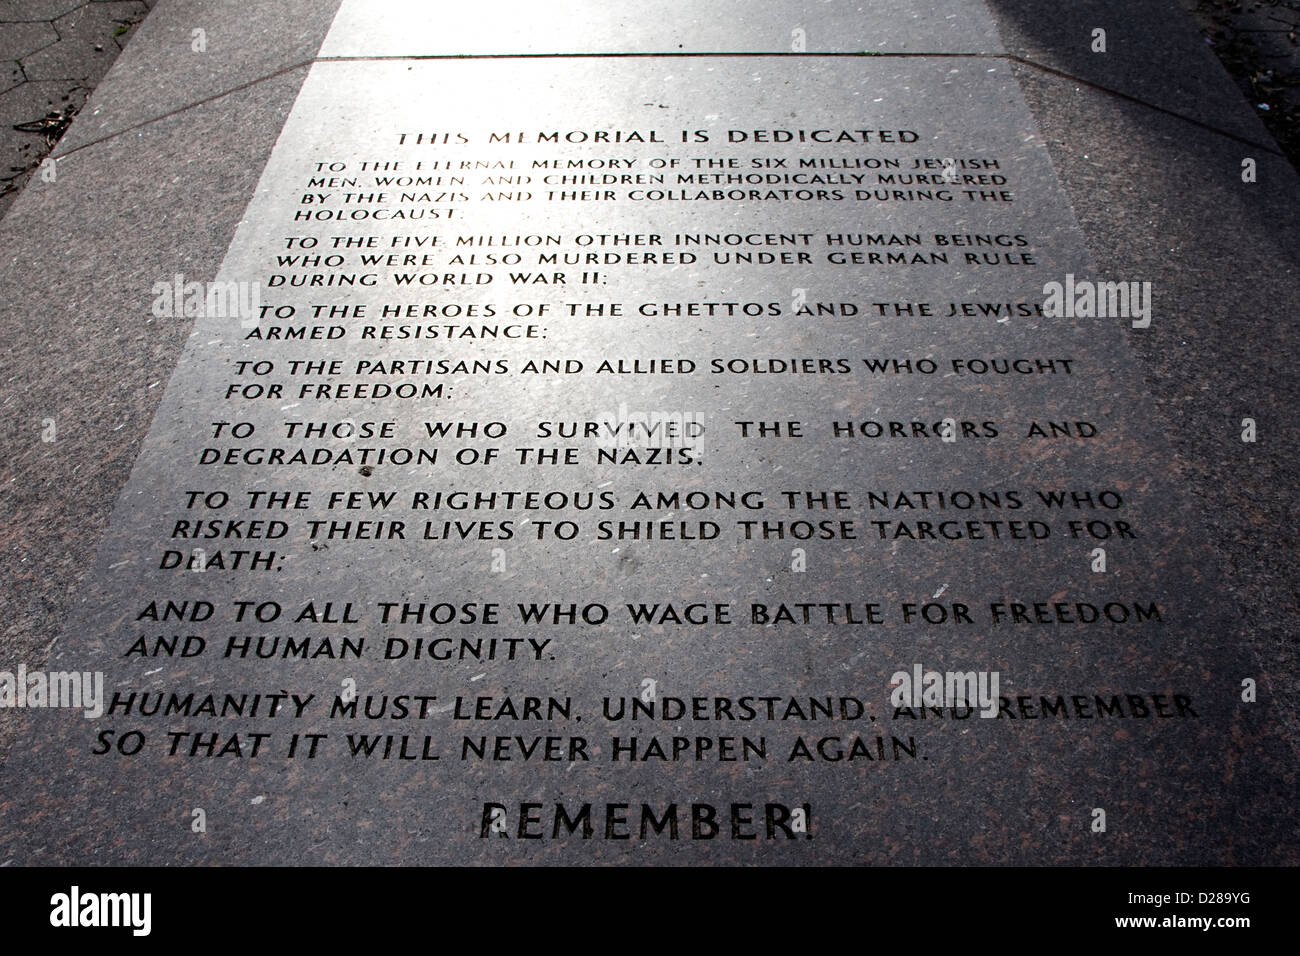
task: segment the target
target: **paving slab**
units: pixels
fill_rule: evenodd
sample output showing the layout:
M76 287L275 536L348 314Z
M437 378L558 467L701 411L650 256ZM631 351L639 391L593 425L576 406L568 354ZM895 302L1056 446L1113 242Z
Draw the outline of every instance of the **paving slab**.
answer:
M50 21L85 5L85 0L3 0L0 4L0 17L5 21Z
M65 153L215 97L219 97L310 62L337 9L337 0L290 0L276 4L233 4L204 0L159 4L141 27L142 38L137 50L126 49L121 60L121 68L110 73L98 89L99 95L86 116L59 142L58 153Z
M75 79L92 86L106 73L119 49L112 40L119 31L123 34L149 11L144 2L129 2L88 3L51 21L59 42L47 45L20 58L24 74L31 80Z
M0 35L0 58L7 60L16 60L33 53L57 41L59 37L51 21L40 21L38 22L11 22Z
M987 0L1008 50L1038 66L1060 71L1068 77L1141 101L1152 111L1165 110L1260 144L1271 142L1258 118L1248 109L1242 109L1241 98L1190 19L1167 0L1138 0L1132 3L1114 4L1099 0L1084 0L1055 7L1050 16L1044 16L1042 6L1030 0ZM1097 49L1097 30L1103 31L1104 48Z
M419 0L395 0L384 5L381 17L361 4L344 4L320 52L322 57L385 56L527 55L704 52L762 53L802 51L834 52L994 52L1000 49L998 37L982 5L943 0L905 11L880 0L829 0L818 4L747 3L742 0L724 0L696 10L668 0L619 0L599 5L579 3L550 7L519 0L490 0L482 5L444 7L431 17Z
M1296 590L1288 547L1293 335L1269 316L1294 304L1294 172L1227 96L1198 122L1183 96L1123 67L1074 82L1071 47L1042 69L1051 47L995 5L959 4L879 32L878 56L749 56L785 32L777 5L722 38L595 5L560 27L518 19L491 38L454 23L454 41L364 24L377 5L345 0L313 66L200 87L191 104L152 114L133 96L61 155L57 181L29 188L0 226L19 293L4 303L18 358L6 366L5 591L20 596L3 647L27 667L102 673L118 701L110 715L9 709L0 862L959 863L1245 864L1295 861L1293 659L1283 641ZM891 702L890 684L913 665L1001 675L997 718ZM1045 282L1069 277L1152 281L1152 321L1040 315ZM272 313L158 317L156 282L176 276L258 288ZM264 522L254 561L185 531L201 518ZM599 427L675 417L689 440L599 440ZM374 461L339 429L392 420ZM711 621L634 620L628 605L670 603ZM573 621L527 624L519 603L575 604ZM98 91L130 88L133 44ZM876 7L818 7L839 31ZM463 334L512 314L507 339ZM1011 379L989 374L998 356L1029 363ZM1188 84L1215 87L1214 64L1200 59ZM498 494L487 507L456 504L466 493ZM1242 181L1243 147L1258 161L1254 182ZM1243 417L1256 420L1262 440L1242 442ZM338 659L349 635L369 651ZM673 502L637 510L638 492ZM318 654L278 653L290 638ZM538 52L669 56L519 56ZM1062 515L1049 501L1083 493ZM215 824L196 836L195 808Z
M20 512L41 517L17 525L5 551L6 592L19 602L4 632L29 652L46 646L58 635L65 601L76 587L148 426L187 331L183 323L154 323L142 278L178 272L214 276L283 119L305 74L305 67L276 74L195 104L190 109L155 112L157 103L137 102L129 123L152 117L157 121L59 158L53 182L36 177L2 222L6 273L15 292L5 298L5 328L28 331L5 374L6 469L26 465L6 478L6 494ZM51 348L77 348L71 329L78 323L103 340L103 353L81 350L82 373L78 378L51 373L46 354ZM35 442L27 428L51 417L65 422L64 437L91 443L66 457L56 445ZM111 73L89 104L111 118L117 98ZM52 316L47 291L56 281L76 305ZM72 130L60 146L72 150ZM87 425L107 416L103 429Z
M0 81L0 161L6 168L0 180L0 216L70 124L94 85L101 79L132 34L132 29L148 11L152 0L87 0L77 4L24 4L0 7L0 60L6 61ZM42 19L23 19L46 14Z

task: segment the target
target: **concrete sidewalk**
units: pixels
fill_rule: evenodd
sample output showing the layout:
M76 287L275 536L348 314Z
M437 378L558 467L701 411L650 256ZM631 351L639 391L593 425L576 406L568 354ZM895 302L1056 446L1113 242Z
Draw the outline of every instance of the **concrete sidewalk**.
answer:
M146 16L156 0L3 0L0 4L0 61L5 61L0 80L0 170L0 217L63 133L131 37L135 26Z

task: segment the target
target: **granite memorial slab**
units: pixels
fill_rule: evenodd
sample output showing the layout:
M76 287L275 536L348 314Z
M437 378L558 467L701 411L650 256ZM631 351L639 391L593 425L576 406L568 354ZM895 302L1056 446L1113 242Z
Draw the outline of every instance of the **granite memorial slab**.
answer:
M367 41L363 5L346 2L302 88L217 277L160 276L149 291L154 318L195 324L75 611L44 672L0 675L27 727L8 750L0 855L15 862L580 864L1199 863L1222 861L1227 841L1257 861L1271 834L1235 830L1243 806L1257 819L1289 816L1288 747L1253 703L1252 664L1234 644L1235 619L1185 493L1170 479L1124 332L1169 319L1143 275L1098 275L1008 63L984 56L828 56L861 47L859 6L827 6L829 35L788 56L736 56L801 43L784 15L735 44L695 33L690 56L451 56L455 53L674 52L671 18L631 41L616 5L587 42L518 28L495 49L457 38L404 45L389 20ZM947 4L879 49L997 51L997 38L980 4Z
M939 0L914 7L877 0L834 0L804 5L772 0L720 0L702 8L666 0L613 0L607 3L568 2L547 5L518 0L493 0L472 6L446 6L431 17L421 0L392 0L379 6L344 1L320 50L320 57L578 55L705 53L761 54L809 51L855 53L997 53L1004 49L986 6L961 0Z

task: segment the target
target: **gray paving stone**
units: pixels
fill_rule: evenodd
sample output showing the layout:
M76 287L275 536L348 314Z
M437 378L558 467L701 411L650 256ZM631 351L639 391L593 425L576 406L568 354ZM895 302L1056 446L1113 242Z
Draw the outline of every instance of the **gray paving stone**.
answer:
M58 40L58 35L51 22L24 22L22 23L0 23L0 60L18 60Z
M362 3L345 3L320 55L324 56L603 53L626 52L788 52L794 50L795 33L806 51L877 52L998 52L1001 44L982 5L956 0L935 0L906 9L885 0L836 0L804 5L759 4L740 0L715 0L706 5L685 5L668 0L620 0L569 8L580 21L557 14L555 8L525 0L485 0L470 5L442 5L433 17L423 0L392 0L378 17Z
M93 87L109 69L118 50L110 41L107 50L104 45L61 40L21 60L23 70L27 77L33 81L48 80L73 80Z
M0 66L0 92L8 91L22 83L26 82L26 78L22 71L21 66L16 63L11 63Z
M0 0L0 21L47 21L52 20L86 4L88 0Z
M1038 0L986 0L1010 52L1089 83L1109 89L1257 141L1270 140L1258 118L1240 108L1240 99L1223 69L1189 19L1172 0L1131 0L1119 4L1105 0L1082 0L1051 4L1049 15ZM1105 29L1106 53L1092 52L1093 29Z
M0 95L0 119L9 126L43 120L49 112L62 112L71 104L79 108L89 91L84 88L79 89L71 88L65 83L53 81L29 81L15 87ZM25 135L39 135L33 133Z
M127 29L148 13L148 8L139 2L92 3L79 8L53 22L59 37L59 41L21 59L24 74L31 80L73 79L92 87L98 83L111 66L120 50L113 35L118 29Z
M0 93L30 80L55 79L66 88L56 99L66 94L74 110L79 110L91 87L108 67L132 35L132 25L148 11L148 5L136 0L98 0L92 4L69 11L59 18L58 25L50 21L9 23L0 28L0 44L8 43L10 50L20 50L30 69L24 72L18 59L0 68ZM7 169L0 191L0 217L28 178L27 172L14 175L15 171L28 170L41 158L42 150L32 149L35 143L46 143L46 137L34 137L32 133L12 129L15 123L30 121L33 116L14 116L0 128L0 166ZM65 37L58 37L61 27Z
M340 0L284 0L278 3L228 3L223 0L196 0L185 3L160 4L136 30L134 39L118 60L120 68L112 70L99 85L87 111L59 145L58 152L66 151L275 74L279 71L312 60ZM202 30L205 52L195 52L195 30Z
M0 496L16 513L45 515L0 547L0 578L7 592L23 594L15 617L6 621L0 646L45 646L58 630L51 612L70 597L106 519L114 488L125 480L162 391L157 385L175 362L189 323L154 321L141 297L144 281L178 272L214 275L285 115L306 72L302 70L277 77L59 160L55 183L34 179L0 223L0 268L10 277L25 276L20 285L9 285L0 305L0 327L20 332L25 343L2 360L6 387L0 395L0 419L27 423L54 416L69 444L16 443L17 453L6 456ZM50 309L51 296L67 302L68 308ZM68 374L51 374L51 369L67 365Z
M1288 410L1300 395L1293 334L1278 323L1297 294L1300 219L1278 211L1300 209L1300 179L1285 158L1244 148L1240 143L1144 108L1027 68L1017 70L1101 271L1149 275L1172 320L1125 335L1139 358L1161 428L1177 455L1167 465L1189 483L1201 506L1193 520L1204 529L1204 539L1230 571L1225 581L1248 624L1241 636L1279 698L1296 703L1295 676L1300 669L1290 607L1299 582L1293 553L1270 529L1288 527L1294 507L1288 490L1300 486L1300 468L1291 450L1300 439L1300 427ZM1275 440L1246 447L1229 437L1249 408L1267 422ZM1241 182L1241 159L1249 153L1259 162L1257 183ZM1086 146L1079 141L1079 130L1091 130ZM1299 739L1294 717L1283 714Z
M61 39L93 41L106 32L111 34L124 27L130 27L148 15L149 7L139 0L97 0L55 19L54 25Z

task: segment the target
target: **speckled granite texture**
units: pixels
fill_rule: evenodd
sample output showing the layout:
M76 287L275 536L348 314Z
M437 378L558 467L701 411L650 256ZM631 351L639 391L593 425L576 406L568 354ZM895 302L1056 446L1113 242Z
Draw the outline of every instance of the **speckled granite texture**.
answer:
M900 661L986 661L1011 675L1005 692L1116 694L1192 688L1202 714L1195 722L938 722L915 731L929 765L691 764L455 763L459 727L436 725L442 764L363 764L334 749L316 763L88 759L88 725L65 714L1 712L0 862L950 863L1267 864L1300 860L1295 819L1295 565L1288 501L1295 486L1294 337L1297 178L1172 3L1042 5L996 1L954 7L974 24L995 23L1001 47L974 28L968 57L886 56L848 60L624 62L370 62L401 24L325 43L351 59L317 62L257 196L256 186L334 11L329 4L251 4L235 18L218 5L160 3L61 143L57 182L31 184L0 226L6 289L0 315L11 349L0 361L3 631L0 661L50 667L103 666L118 687L329 691L354 673L366 693L436 691L440 708L458 694L573 694L588 722L560 721L541 733L608 738L600 696L633 695L648 674L678 695L857 694L879 706L880 687ZM437 594L514 599L653 600L746 601L984 599L997 593L1061 600L1134 591L1173 610L1168 625L1143 629L937 631L889 625L865 640L831 629L732 631L665 627L547 630L558 644L532 668L380 666L215 665L207 659L119 663L134 610L164 579L144 567L150 509L173 510L208 396L238 348L206 326L151 317L144 292L159 275L248 276L266 259L308 158L358 150L357 130L394 130L443 89L483 90L508 75L529 121L565 115L540 90L561 90L588 126L602 121L576 91L593 77L625 98L627 116L673 129L708 103L724 124L779 107L813 123L856 93L911 107L940 143L995 144L1014 160L1046 273L1069 270L1153 281L1156 313L1149 330L1020 326L965 330L959 340L922 322L740 326L781 353L1040 348L1042 339L1084 358L1090 378L963 391L957 383L884 383L838 395L779 382L713 387L685 380L624 393L575 384L558 405L546 386L513 384L473 399L478 418L609 410L624 394L654 407L775 408L808 422L960 405L1016 423L1089 411L1109 426L1097 445L978 450L820 442L802 454L717 431L707 453L728 488L777 480L910 488L928 481L1121 488L1145 536L1100 584L1073 549L811 549L818 572L799 579L788 572L788 548L628 546L587 558L556 543L524 553L512 576L484 577L485 548L462 548L424 566L385 557L392 546L370 543L301 551L276 583L183 581L172 593L352 599ZM484 840L476 811L487 800L554 802L757 803L814 803L814 841ZM750 354L732 330L688 322L664 326L628 322L625 341L697 355ZM1007 288L960 272L955 279L891 278L890 297L957 296ZM588 358L629 345L593 320L554 330L557 345ZM487 220L492 230L575 232L590 220L524 209ZM465 128L521 107L497 90L444 104ZM201 25L237 56L196 61L178 48ZM650 278L620 280L620 298L650 301L667 293ZM852 295L846 279L820 276L814 286L828 300ZM187 814L201 804L214 822L206 837L191 836ZM648 229L688 228L691 219L657 212ZM405 75L428 99L391 101ZM1240 705L1236 686L1256 678L1260 703ZM682 489L708 488L712 469L680 479ZM746 290L713 275L710 290L739 298ZM1241 443L1241 418L1257 419L1260 441ZM1107 53L1088 49L1094 27L1107 29ZM1104 835L1088 827L1096 806L1110 815ZM610 472L615 491L650 481ZM1241 182L1244 157L1257 160L1257 182ZM933 232L951 221L907 210ZM342 477L302 480L318 491L341 485ZM721 732L688 720L686 734ZM812 221L780 211L772 223Z

